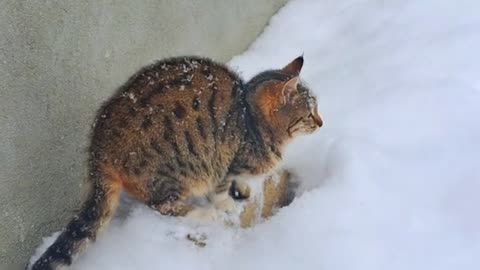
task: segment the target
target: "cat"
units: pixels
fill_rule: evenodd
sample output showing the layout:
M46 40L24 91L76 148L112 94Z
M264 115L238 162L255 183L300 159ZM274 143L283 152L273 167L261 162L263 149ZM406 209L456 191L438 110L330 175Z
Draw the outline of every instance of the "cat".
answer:
M246 83L234 72L225 66L206 58L190 56L165 59L143 68L118 89L114 95L101 106L94 121L89 150L88 174L89 192L79 212L74 216L55 241L32 266L32 270L52 270L67 266L84 250L88 242L94 241L102 228L110 221L118 202L121 191L125 190L135 198L165 215L182 216L203 212L193 202L195 198L216 195L214 201L233 200L228 194L230 182L238 176L265 174L275 168L281 160L284 147L295 137L301 134L309 134L321 127L323 122L317 111L316 99L309 89L298 80L304 61L303 56L298 57L281 69L261 72Z

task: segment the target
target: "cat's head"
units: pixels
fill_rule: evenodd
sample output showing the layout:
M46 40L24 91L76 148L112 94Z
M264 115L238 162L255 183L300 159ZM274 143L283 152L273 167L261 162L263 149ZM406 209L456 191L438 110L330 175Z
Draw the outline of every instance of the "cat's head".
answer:
M296 137L297 135L308 134L312 133L323 125L323 121L318 112L316 98L310 90L298 79L304 62L303 56L300 56L281 69L262 72L253 78L249 83L250 88L253 94L250 98L255 102L263 117L272 127L276 131L281 133L290 138Z

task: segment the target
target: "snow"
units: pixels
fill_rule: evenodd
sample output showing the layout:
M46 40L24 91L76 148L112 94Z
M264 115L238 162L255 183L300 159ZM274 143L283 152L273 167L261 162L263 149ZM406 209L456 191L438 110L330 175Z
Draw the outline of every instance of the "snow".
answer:
M480 47L480 5L477 1L423 0L381 0L292 0L273 18L265 31L245 53L232 59L231 64L247 78L264 69L281 67L303 53L306 60L301 78L316 94L325 125L316 134L298 139L287 150L285 164L302 180L301 193L292 204L267 221L251 229L228 228L220 224L199 224L187 220L164 217L142 206L136 206L126 219L117 218L71 269L198 269L419 269L480 269L480 217L478 210L480 203L480 142L480 59L478 51ZM183 239L189 233L208 236L208 244L203 249ZM50 236L39 251L52 241Z

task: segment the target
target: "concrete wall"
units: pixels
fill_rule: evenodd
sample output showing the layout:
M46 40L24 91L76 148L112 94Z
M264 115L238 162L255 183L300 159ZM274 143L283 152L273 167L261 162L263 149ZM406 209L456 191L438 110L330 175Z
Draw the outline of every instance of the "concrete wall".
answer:
M94 113L101 101L105 99L139 67L156 59L168 56L187 54L199 54L223 61L243 51L261 31L270 17L287 0L183 0L115 1L101 0L79 1L47 1L2 0L0 4L0 196L0 266L24 264L40 241L41 237L61 228L77 205L83 181L86 174L86 156L87 139Z

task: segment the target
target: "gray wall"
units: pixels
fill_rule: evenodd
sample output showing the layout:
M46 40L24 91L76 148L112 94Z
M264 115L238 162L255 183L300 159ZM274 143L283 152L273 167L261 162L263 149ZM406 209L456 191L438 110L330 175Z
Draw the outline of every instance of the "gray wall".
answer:
M0 212L0 265L19 265L25 263L42 237L61 228L77 206L82 185L86 172L86 151L88 134L94 113L100 102L106 98L139 67L156 59L168 56L187 54L199 54L223 61L243 51L261 31L269 19L287 0L188 0L112 1L102 0L80 1L42 1L0 0Z

